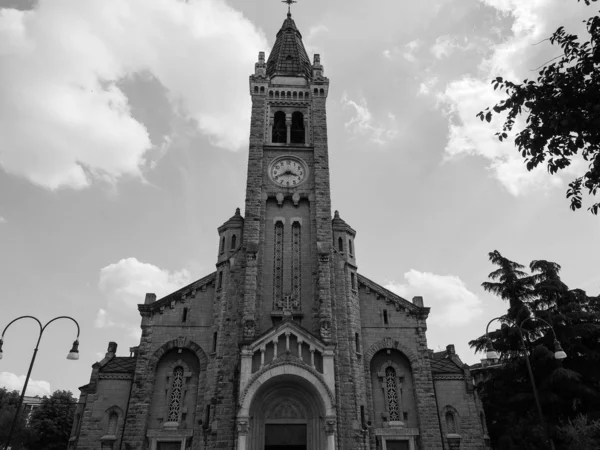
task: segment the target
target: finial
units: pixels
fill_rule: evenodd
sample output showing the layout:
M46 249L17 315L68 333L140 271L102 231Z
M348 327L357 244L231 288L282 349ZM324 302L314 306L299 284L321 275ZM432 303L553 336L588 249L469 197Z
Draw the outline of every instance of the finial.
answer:
M282 2L288 4L288 15L287 13L288 18L291 18L291 6L293 3L297 3L297 1L295 0L282 0Z
M235 214L236 216L240 216L241 215L240 208L236 208Z

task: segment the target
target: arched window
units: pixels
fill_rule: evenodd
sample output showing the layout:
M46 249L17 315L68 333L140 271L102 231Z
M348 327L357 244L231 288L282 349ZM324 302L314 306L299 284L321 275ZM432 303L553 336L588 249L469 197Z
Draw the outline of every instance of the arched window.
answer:
M269 98L273 98L273 92L271 89L269 92Z
M456 434L457 432L456 423L454 415L451 411L447 411L445 416L446 422L447 434Z
M353 255L353 245L352 240L349 239L348 243L349 253L351 255Z
M260 88L260 92L263 93L265 93L265 89L264 86L261 86Z
M320 95L323 96L325 95L325 93L324 89L320 89Z
M299 98L302 99L303 99L303 94L304 96L303 92L299 92Z
M305 98L307 98L308 99L310 95L310 93L308 92L305 93Z
M389 421L401 421L400 414L398 396L398 390L396 380L396 372L394 368L390 366L388 366L385 371L386 395L387 406L388 406Z
M274 290L273 295L274 305L274 309L282 309L283 291L283 253L284 231L283 223L279 221L275 224L274 235L274 265L273 269L274 275L274 282L273 286Z
M231 248L232 250L236 249L237 243L237 236L234 234L231 239Z
M275 113L274 118L272 141L274 143L286 143L287 141L286 116L284 112L280 111Z
M224 252L225 242L225 237L222 237L220 244L219 251L219 253L223 253Z
M108 421L107 430L107 435L112 436L116 436L117 432L118 420L118 416L117 412L112 412L110 413Z
M299 307L301 296L301 272L302 268L301 247L301 226L299 222L295 222L292 227L292 290L293 300L296 308Z
M297 143L301 144L305 143L304 117L302 113L298 112L294 112L292 115L291 136L291 143Z
M259 91L259 90L258 86L255 86L254 89L254 93L258 93Z
M339 237L338 242L338 249L340 252L344 252L344 247L343 238L341 237Z
M319 92L317 88L315 88L314 91L314 95L317 96L318 96L318 92Z
M180 418L184 377L184 370L182 366L177 366L173 371L170 400L169 401L168 418L168 422L179 422Z
M288 91L287 94L287 98L291 98L292 97L291 92L292 91Z
M279 91L276 91L275 93L275 97L278 98L279 98Z
M297 93L295 90L293 93L293 98L296 99L297 97Z

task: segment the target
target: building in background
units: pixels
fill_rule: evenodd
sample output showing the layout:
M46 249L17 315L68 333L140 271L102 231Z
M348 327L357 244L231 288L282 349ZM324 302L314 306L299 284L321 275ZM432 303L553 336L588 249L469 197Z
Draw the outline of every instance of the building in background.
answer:
M239 210L219 228L215 272L159 300L151 293L140 306L142 338L129 357L116 356L117 344L110 343L105 359L94 365L89 385L83 385L69 448L84 450L102 448L129 450L147 449L328 450L380 449L384 450L485 449L482 412L474 393L470 373L449 345L446 352L434 353L427 348L426 333L429 310L419 296L408 302L358 272L355 230L336 212L331 216L326 110L329 82L318 54L310 61L295 23L288 13L267 61L261 51L249 82L252 105L245 216Z

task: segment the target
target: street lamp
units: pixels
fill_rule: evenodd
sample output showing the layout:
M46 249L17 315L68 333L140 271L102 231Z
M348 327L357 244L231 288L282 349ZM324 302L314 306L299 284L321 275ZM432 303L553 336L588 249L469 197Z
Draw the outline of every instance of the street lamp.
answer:
M487 340L486 351L486 357L489 359L499 359L498 353L494 349L491 339L489 337L489 327L492 322L496 320L510 323L517 328L524 352L526 364L531 382L532 387L539 417L548 439L551 450L555 449L553 441L550 436L546 422L544 418L534 377L525 341L523 335L523 325L531 320L541 321L549 327L552 332L554 339L554 355L555 359L560 360L565 359L567 356L556 337L556 334L552 326L546 321L540 318L528 317L519 325L513 320L504 316L491 319L486 327L486 336Z
M2 359L2 346L4 342L4 336L8 328L14 323L19 320L28 318L36 321L39 326L39 333L37 341L30 363L28 370L14 416L6 443L5 449L9 448L16 423L17 423L19 413L27 387L38 350L39 344L43 334L48 325L53 322L60 319L68 319L74 322L77 328L77 335L76 339L73 343L72 347L67 356L67 359L72 360L79 360L79 353L78 349L79 343L80 328L78 322L70 316L60 316L52 319L42 326L41 322L36 317L30 316L21 316L11 321L4 329L0 338L0 359Z

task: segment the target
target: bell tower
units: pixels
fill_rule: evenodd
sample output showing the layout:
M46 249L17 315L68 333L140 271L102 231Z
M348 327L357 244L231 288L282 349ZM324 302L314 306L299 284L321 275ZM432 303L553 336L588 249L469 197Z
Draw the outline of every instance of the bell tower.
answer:
M303 44L301 35L289 11L268 58L260 51L254 72L249 81L252 108L245 213L244 242L247 258L242 317L244 341L248 342L287 318L327 341L331 338L331 306L330 259L332 236L326 113L326 102L330 81L324 76L319 54L314 56L312 64Z

